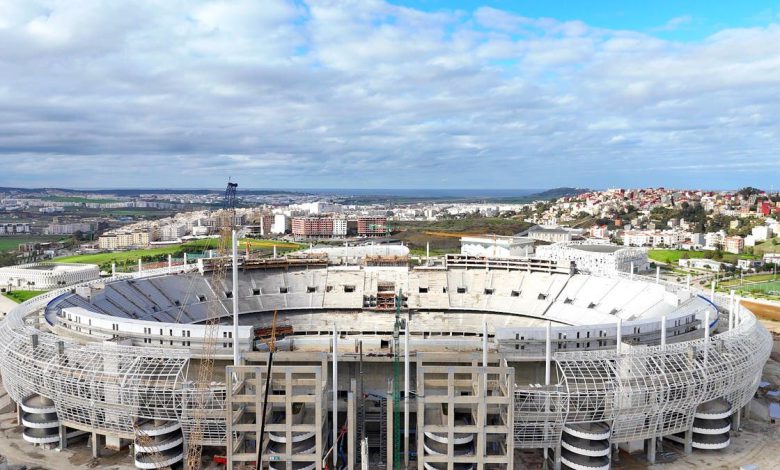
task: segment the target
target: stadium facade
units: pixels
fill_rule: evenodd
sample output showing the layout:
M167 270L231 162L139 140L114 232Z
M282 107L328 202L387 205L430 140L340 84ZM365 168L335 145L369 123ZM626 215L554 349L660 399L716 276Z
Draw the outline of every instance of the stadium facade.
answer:
M4 386L18 406L23 438L31 444L65 447L88 434L96 454L103 447L118 449L132 443L138 469L180 465L193 434L214 454L225 455L229 469L253 464L260 439L264 461L274 469L356 468L366 458L370 468L407 468L449 470L521 468L515 450L540 449L554 468L608 469L615 448L644 449L652 462L658 437L679 442L687 452L727 448L732 428L738 427L741 410L753 398L773 342L769 334L737 300L630 274L599 276L579 273L575 264L548 260L479 258L452 254L441 265L410 268L397 258L366 257L361 265L335 265L326 259L284 258L241 261L238 285L211 277L212 259L184 268L168 268L94 281L53 291L17 306L0 325L1 372ZM194 383L203 349L206 316L216 304L222 317L216 348L218 375L205 391ZM274 326L277 333L273 367L268 368L268 334ZM268 406L262 440L263 398L270 369ZM233 298L238 299L240 328L232 329ZM402 325L395 338L395 301L400 301ZM240 361L234 365L234 340L239 345ZM195 403L207 406L195 414Z

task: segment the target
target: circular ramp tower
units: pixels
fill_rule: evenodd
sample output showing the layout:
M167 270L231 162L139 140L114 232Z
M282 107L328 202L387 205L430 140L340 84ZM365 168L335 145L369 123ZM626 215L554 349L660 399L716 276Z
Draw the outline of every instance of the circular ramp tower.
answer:
M183 437L180 424L174 421L166 420L154 420L138 424L138 430L134 444L134 460L136 468L147 470L152 470L170 467L182 461L184 457Z
M563 469L582 470L608 470L610 466L610 454L611 448L609 440L611 433L610 426L605 422L596 422L593 423L566 424L563 429L561 444L561 464Z

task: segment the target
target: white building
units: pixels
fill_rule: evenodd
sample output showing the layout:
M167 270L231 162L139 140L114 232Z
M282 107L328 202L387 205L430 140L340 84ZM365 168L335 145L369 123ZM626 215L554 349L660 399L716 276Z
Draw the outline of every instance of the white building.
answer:
M344 237L347 235L348 227L347 219L343 218L333 218L333 237Z
M581 229L574 229L565 227L553 226L545 226L537 225L518 235L528 237L532 239L553 243L566 242L571 241L573 236L581 236L585 232Z
M101 276L97 265L87 264L42 263L32 263L22 265L0 268L0 289L47 290L97 279Z
M515 236L484 235L482 236L475 236L461 237L461 254L466 255L484 257L496 257L500 258L513 257L526 257L534 253L534 240L530 238Z
M44 235L70 235L79 232L91 232L93 229L92 225L88 223L68 223L64 224L58 223L50 223L44 230Z
M679 248L684 239L684 233L678 230L668 230L664 231L656 230L639 231L633 230L626 230L622 235L623 244L627 246L644 247L657 247L661 246L673 248Z
M725 236L725 232L721 231L719 232L711 232L705 234L705 240L704 249L713 250L723 247L723 240Z
M760 242L765 241L773 237L772 229L765 225L761 225L763 226L758 226L753 228L751 233L754 238L756 242Z
M290 229L291 221L289 217L283 214L275 214L273 224L271 229L271 233L276 234L284 234Z
M176 240L186 235L187 233L187 225L174 223L175 224L164 225L160 230L160 234L161 240L167 241Z
M573 261L580 272L592 274L607 275L619 272L630 272L633 264L634 272L641 272L649 270L649 263L646 249L642 248L626 247L610 244L600 244L589 242L570 242L537 247L535 257L557 261Z
M0 223L0 235L26 234L30 233L30 223Z

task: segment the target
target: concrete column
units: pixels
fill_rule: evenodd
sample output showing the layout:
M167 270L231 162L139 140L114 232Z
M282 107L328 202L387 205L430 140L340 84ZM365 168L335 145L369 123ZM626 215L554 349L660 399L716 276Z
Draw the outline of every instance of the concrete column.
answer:
M142 258L139 257L138 262L138 273L141 273L143 270L142 262Z
M616 337L616 350L619 355L621 353L622 341L622 318L618 318L617 324Z
M338 454L335 447L338 434L338 333L336 325L334 323L333 336L333 367L332 371L333 379L333 391L332 404L333 408L332 413L332 432L334 448L332 457L333 459L333 467L334 469L338 468Z
M98 458L101 456L100 447L100 434L96 433L97 432L92 432L91 438L92 442L92 457L94 458Z
M388 390L386 404L387 414L386 412L387 427L386 425L387 433L386 440L387 458L386 469L394 469L393 456L394 452L393 439L394 431L393 414L394 412L392 395L393 393L392 380L388 380ZM418 456L418 460L422 457Z
M238 274L238 256L237 252L238 248L238 240L236 230L232 230L232 290L232 300L233 326L232 330L233 342L233 358L234 366L240 366L239 325L239 312L238 301L240 293L239 291Z
M483 321L483 343L482 347L483 351L483 367L488 367L488 338L487 325L486 321Z
M548 321L546 325L545 346L545 385L549 387L551 380L551 322ZM543 450L545 468L548 466L549 452L546 446ZM545 411L549 412L549 406L550 408L549 400L545 400ZM545 439L548 435L547 425L545 425Z
M426 242L426 265L430 265L430 242Z
M116 263L111 262L111 275L113 278L116 274Z
M187 265L187 252L183 253L183 266L186 267Z
M168 254L168 260L167 258L168 264L168 269L169 273L172 272L173 265L172 256L171 254Z
M666 316L662 316L661 321L661 347L666 346L667 339L666 336L667 336L666 329Z
M273 257L274 259L277 258L277 246L275 245L273 245Z
M656 441L655 437L651 437L653 438L648 439L647 446L647 459L650 464L655 464L656 458Z
M710 335L710 312L708 309L705 313L704 338L704 360L705 374L708 361L708 355Z
M714 301L715 293L716 282L714 279L711 284L710 300Z
M404 457L404 468L408 468L409 462L409 433L410 411L410 362L409 339L409 323L407 320L404 338L404 433L403 449Z
M732 330L734 326L734 321L735 299L735 292L732 288L729 295L729 307L728 312L729 316L728 325L729 330Z
M67 430L66 426L62 425L60 425L58 431L59 429L59 448L62 449L66 449L68 444L67 434Z
M741 427L741 415L742 409L737 409L735 413L733 413L732 418L732 430L737 431L739 431Z
M16 402L16 420L17 426L21 426L22 425L22 421L23 411L20 404Z
M657 265L656 270L656 283L660 283L660 267L661 266Z
M356 402L355 398L356 394L356 379L351 379L350 390L348 394L347 419L347 436L344 438L348 439L347 470L354 470L355 457L356 453L355 445L356 441L356 413L355 406Z
M685 431L684 440L684 453L687 454L691 454L692 452L692 434L693 434L691 429L689 429Z

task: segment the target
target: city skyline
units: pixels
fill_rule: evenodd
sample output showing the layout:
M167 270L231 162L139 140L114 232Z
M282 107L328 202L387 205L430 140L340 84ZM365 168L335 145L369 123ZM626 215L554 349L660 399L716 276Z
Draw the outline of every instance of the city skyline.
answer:
M747 2L728 6L694 2L681 6L607 3L587 8L585 2L520 5L503 1L292 2L149 3L86 3L79 9L68 3L9 2L0 23L0 38L6 46L0 53L0 107L3 130L0 134L0 187L218 188L230 175L245 187L318 189L335 188L451 188L656 187L732 189L750 185L770 190L778 176L780 69L780 8L774 2Z

